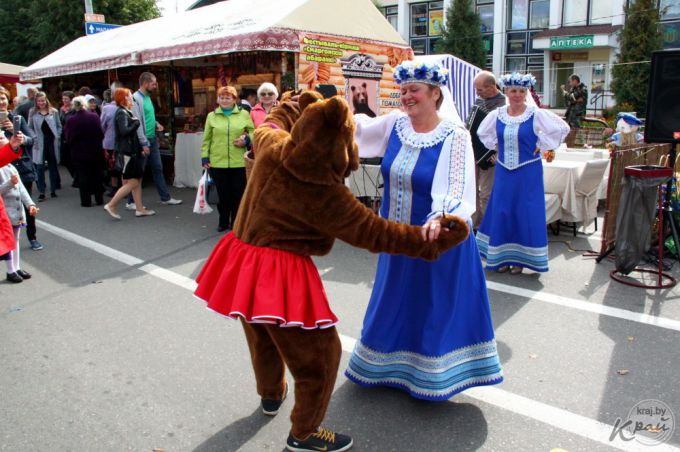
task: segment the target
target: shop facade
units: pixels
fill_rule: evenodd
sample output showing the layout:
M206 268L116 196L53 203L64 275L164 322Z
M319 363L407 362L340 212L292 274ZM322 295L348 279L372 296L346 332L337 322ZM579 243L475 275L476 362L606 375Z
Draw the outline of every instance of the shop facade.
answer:
M591 99L598 98L588 108L596 111L611 105L613 101L609 88L612 66L615 62L618 51L618 33L625 23L624 7L632 0L473 0L481 19L481 30L487 52L486 68L497 74L512 72L530 72L537 77L537 89L545 105L558 108L563 105L560 88L570 74L578 74L591 93ZM445 25L445 12L452 1L382 0L382 10L389 21L417 54L435 54L434 45L441 36L440 18ZM680 48L680 0L656 0L661 13L660 27L664 38L664 48Z

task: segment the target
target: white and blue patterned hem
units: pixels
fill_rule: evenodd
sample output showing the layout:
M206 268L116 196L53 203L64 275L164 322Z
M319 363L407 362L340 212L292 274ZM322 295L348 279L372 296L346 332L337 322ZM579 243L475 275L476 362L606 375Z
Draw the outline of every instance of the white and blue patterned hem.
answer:
M481 256L486 259L487 263L486 268L492 270L502 266L515 265L525 267L538 272L544 272L548 271L548 247L531 247L515 243L507 243L497 246L489 246L489 236L478 231L476 237L477 243Z
M492 340L485 342L471 345L454 350L444 355L433 357L407 351L398 351L386 353L373 350L358 340L346 371L346 376L360 385L371 386L379 385L396 387L408 390L414 397L430 400L445 400L470 387L496 384L502 382L503 374L497 352L496 341Z

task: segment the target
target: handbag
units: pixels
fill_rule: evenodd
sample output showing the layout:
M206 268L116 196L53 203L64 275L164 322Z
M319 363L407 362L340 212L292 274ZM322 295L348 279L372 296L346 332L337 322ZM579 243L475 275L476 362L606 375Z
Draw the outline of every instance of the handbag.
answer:
M118 174L122 174L125 164L124 156L121 152L114 151L113 154L113 165L112 170Z
M208 204L215 205L219 203L219 198L216 186L214 180L208 171L206 171L207 176L206 181L206 197Z

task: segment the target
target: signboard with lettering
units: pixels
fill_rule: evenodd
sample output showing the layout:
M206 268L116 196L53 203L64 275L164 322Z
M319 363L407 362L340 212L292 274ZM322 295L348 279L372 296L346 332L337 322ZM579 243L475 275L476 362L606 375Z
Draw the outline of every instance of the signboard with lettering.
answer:
M550 49L572 49L591 48L593 47L594 37L593 35L582 35L578 36L566 36L550 37Z
M399 86L394 79L392 69L404 60L413 59L413 51L407 47L398 47L385 44L319 34L300 33L300 51L297 86L301 89L315 89L319 84L335 85L337 93L346 98L353 113L363 113L373 117L401 107Z
M102 14L88 13L84 13L85 21L86 22L101 23L105 23L105 16Z
M108 24L100 23L94 23L86 22L85 26L86 34L90 35L110 30L116 28L121 27L121 25Z

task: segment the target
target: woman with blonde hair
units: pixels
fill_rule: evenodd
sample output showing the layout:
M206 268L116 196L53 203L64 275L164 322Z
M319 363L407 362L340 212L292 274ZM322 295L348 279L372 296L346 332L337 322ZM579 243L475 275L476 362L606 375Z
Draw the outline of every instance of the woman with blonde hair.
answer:
M58 167L60 159L60 149L62 126L58 111L52 107L49 100L44 92L38 92L35 96L35 106L30 110L28 121L34 140L32 151L32 157L37 169L37 185L39 193L38 201L45 200L46 185L44 172L45 168L45 161L47 161L47 168L49 172L51 198L57 198L56 190L62 187Z
M250 110L250 115L255 127L258 127L265 119L273 107L277 105L278 91L276 87L272 83L266 82L261 84L257 91L257 94L259 102Z
M126 88L117 88L114 93L114 99L119 108L114 115L115 139L114 148L117 160L122 156L125 163L122 175L124 184L103 208L114 218L120 221L121 217L117 212L117 204L131 193L136 207L135 217L141 217L154 215L155 211L146 209L143 205L142 198L141 180L143 175L145 163L149 150L142 147L137 134L137 130L140 126L140 120L132 114L133 99L130 90Z
M254 124L248 112L240 108L236 103L238 98L235 88L227 85L218 89L217 95L218 107L208 114L205 125L202 149L202 163L204 168L209 171L215 183L219 197L218 206L219 217L218 232L226 231L232 227L236 219L238 208L246 186L246 179L244 153L254 130Z

